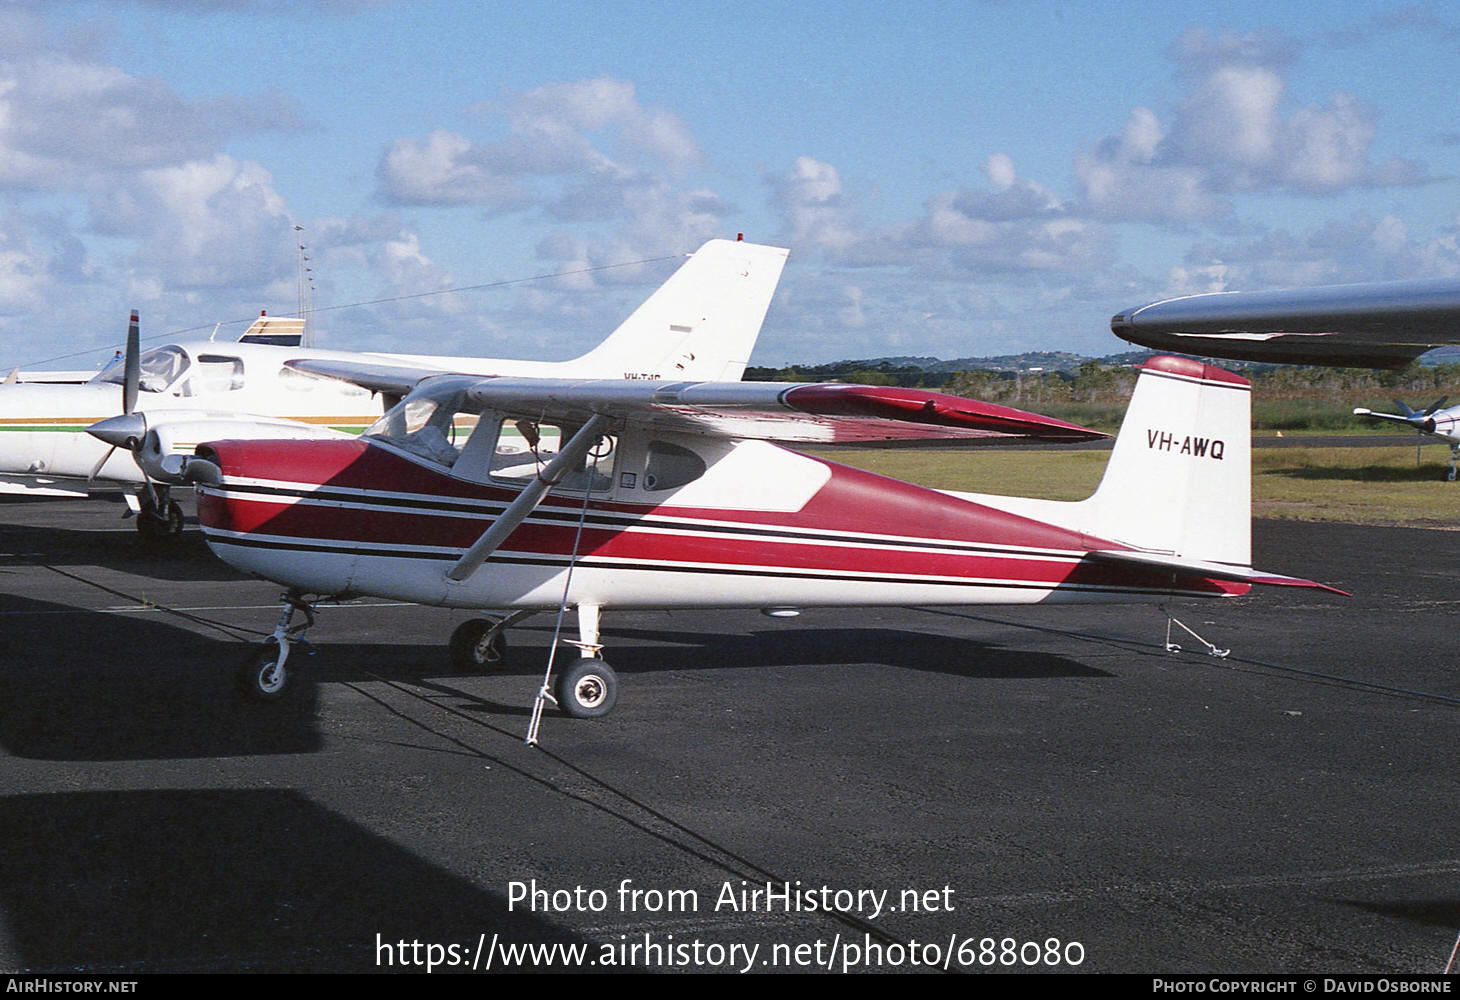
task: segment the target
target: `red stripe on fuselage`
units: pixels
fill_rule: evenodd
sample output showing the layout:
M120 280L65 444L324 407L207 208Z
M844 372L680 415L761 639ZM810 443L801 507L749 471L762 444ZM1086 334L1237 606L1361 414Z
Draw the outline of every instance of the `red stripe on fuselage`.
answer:
M578 556L645 564L688 564L867 575L885 574L926 579L985 580L1033 585L1167 590L1174 586L1171 572L1144 567L1080 562L1094 540L1074 532L891 479L825 462L831 478L801 510L793 512L705 509L593 501L588 514L629 516L622 526L587 525L578 544ZM473 501L506 504L517 494L510 489L472 484L423 467L385 449L356 441L223 442L210 447L226 478L314 484L324 490L365 490L369 496L335 498L351 506L279 498L255 493L202 490L197 511L205 529L371 548L423 546L460 550L477 540L493 515L353 506L392 503L388 494L416 494L415 503ZM567 557L573 547L582 500L550 498L504 545L501 552ZM1182 574L1175 589L1220 595L1246 592L1245 585ZM796 537L805 533L846 533L845 544ZM946 543L1001 551L928 551ZM562 523L541 523L556 513Z

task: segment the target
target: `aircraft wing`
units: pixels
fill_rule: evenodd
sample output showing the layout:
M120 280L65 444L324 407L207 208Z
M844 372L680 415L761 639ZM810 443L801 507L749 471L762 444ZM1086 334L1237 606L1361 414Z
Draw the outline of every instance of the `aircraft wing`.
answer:
M465 391L484 407L578 423L595 414L663 430L789 442L844 443L898 440L1004 437L1031 437L1055 441L1091 441L1108 435L1070 423L1003 406L923 390L848 384L748 382L688 382L621 380L562 380L505 377L482 379Z
M582 380L501 376L481 378L466 391L482 406L578 424L597 414L662 429L730 437L806 443L831 443L995 437L1026 437L1069 442L1101 439L1109 435L1070 423L1008 407L924 390L877 386L820 383L655 381L630 379ZM287 362L287 366L302 372L349 381L373 391L402 396L424 379L449 373L443 371L381 364L301 359Z
M1257 292L1217 292L1163 300L1120 312L1111 319L1111 331L1130 342L1160 350L1213 357L1267 362L1398 369L1433 347L1460 343L1460 280L1444 279L1341 285Z
M1417 421L1409 417L1397 414L1391 414L1373 411L1367 408L1354 408L1353 414L1367 418L1388 421L1407 425L1419 430L1425 430L1423 417ZM1431 418L1429 430L1433 432L1434 422Z
M374 392L397 396L405 396L421 379L449 372L403 365L328 359L294 359L285 362L285 367L312 375L349 382Z

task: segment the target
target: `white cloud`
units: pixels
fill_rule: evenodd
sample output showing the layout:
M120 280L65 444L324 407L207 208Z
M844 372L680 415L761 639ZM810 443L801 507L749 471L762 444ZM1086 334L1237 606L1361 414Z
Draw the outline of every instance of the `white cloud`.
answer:
M376 170L381 197L400 205L478 204L492 211L514 210L537 202L553 206L558 217L573 219L616 217L623 213L627 188L664 181L700 161L702 155L684 123L666 110L640 105L632 83L601 78L545 85L512 97L503 102L479 105L474 112L491 127L507 129L505 139L476 141L456 132L437 129L424 140L398 139L387 147Z
M494 172L487 164L481 150L460 134L437 129L422 142L400 138L389 145L376 169L381 191L388 201L400 204L478 204L493 210L519 207L527 202L528 194L509 177Z
M924 248L947 253L947 260L957 268L992 273L1012 271L1055 272L1103 267L1110 254L1109 234L1096 224L1078 217L1049 190L1033 180L1019 176L1010 157L996 153L985 162L985 172L994 190L968 189L940 193L929 201L925 215L913 227L909 240Z
M254 163L237 161L221 153L211 158L142 172L130 186L114 188L92 199L92 225L100 233L132 239L138 248L127 265L136 274L158 273L169 285L187 288L235 288L261 285L286 273L292 274L295 266L291 219L266 170Z
M793 247L814 246L832 250L846 249L857 239L860 227L853 206L843 190L839 173L833 165L803 155L796 158L787 174L770 178L774 202L787 225L786 240Z
M1256 289L1367 281L1395 280L1420 276L1440 277L1460 275L1460 226L1455 222L1432 236L1416 237L1400 219L1391 215L1377 216L1358 211L1345 218L1333 219L1311 229L1297 232L1279 229L1245 241L1197 244L1187 255L1187 272L1219 274L1227 288Z
M133 76L114 66L51 49L0 60L0 187L57 190L71 188L134 170L160 167L211 155L228 137L265 130L294 130L304 127L289 101L275 97L244 99L235 97L201 101L187 101L158 80Z
M1147 221L1188 222L1218 218L1230 212L1230 203L1214 194L1207 185L1205 172L1194 166L1156 160L1166 135L1153 111L1141 106L1133 111L1120 135L1103 140L1094 150L1076 157L1075 172L1085 203L1084 210L1095 217L1115 221Z
M1337 93L1324 106L1297 105L1288 97L1285 74L1296 47L1276 36L1221 34L1193 30L1180 37L1171 52L1193 89L1174 108L1167 126L1149 108L1135 108L1119 136L1110 136L1077 158L1076 176L1089 213L1104 219L1177 223L1219 220L1231 214L1229 196L1240 193L1327 194L1357 188L1416 184L1426 179L1422 166L1396 158L1378 164L1371 161L1378 113L1349 94Z

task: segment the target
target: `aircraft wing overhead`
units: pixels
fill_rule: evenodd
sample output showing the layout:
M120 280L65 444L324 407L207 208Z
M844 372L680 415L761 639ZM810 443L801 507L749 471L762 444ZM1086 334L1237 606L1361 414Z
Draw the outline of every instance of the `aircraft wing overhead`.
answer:
M324 359L296 359L285 362L285 367L308 374L349 382L371 391L398 396L406 395L421 379L447 373L447 371L386 364Z
M1058 441L1090 441L1108 436L1077 425L1002 406L922 390L862 385L749 382L682 382L622 380L579 381L504 377L480 380L466 392L483 406L579 423L595 413L653 428L718 436L807 443L847 443L892 440L1029 437Z
M1151 348L1212 357L1268 362L1399 369L1433 347L1460 343L1460 280L1443 279L1328 286L1258 292L1217 292L1163 300L1120 312L1111 319L1111 331L1128 341Z

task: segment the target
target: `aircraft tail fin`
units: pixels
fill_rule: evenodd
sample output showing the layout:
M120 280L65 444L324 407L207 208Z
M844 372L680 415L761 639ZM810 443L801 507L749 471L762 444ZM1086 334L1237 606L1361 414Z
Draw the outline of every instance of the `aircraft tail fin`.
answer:
M717 238L706 243L597 347L570 363L581 377L667 380L740 381L768 309L788 253L785 249Z
M302 318L269 316L262 312L259 317L237 338L237 342L290 347L311 346L307 339L306 330L306 321Z
M1251 565L1251 471L1250 384L1245 378L1197 361L1158 356L1144 363L1103 478L1094 495L1082 503L1082 529L1092 535L1151 552L1167 553L1181 560L1243 566Z

